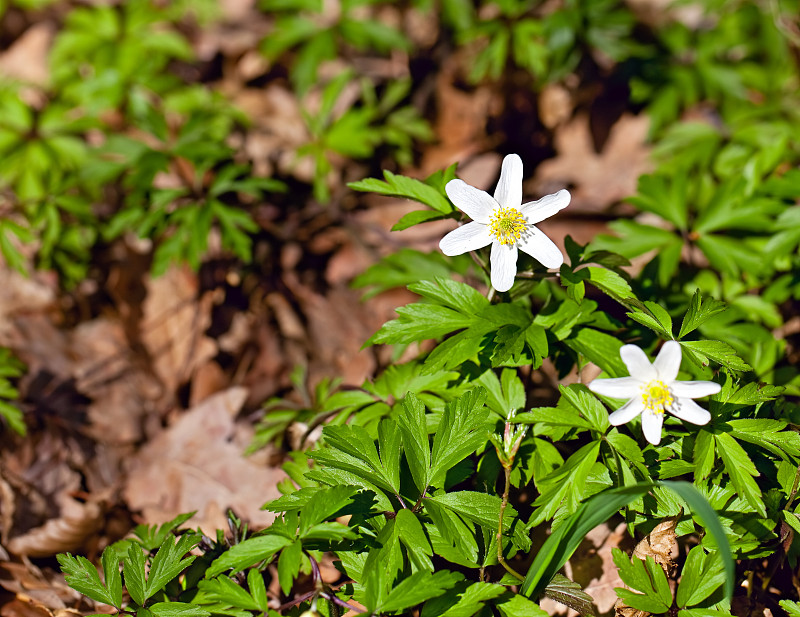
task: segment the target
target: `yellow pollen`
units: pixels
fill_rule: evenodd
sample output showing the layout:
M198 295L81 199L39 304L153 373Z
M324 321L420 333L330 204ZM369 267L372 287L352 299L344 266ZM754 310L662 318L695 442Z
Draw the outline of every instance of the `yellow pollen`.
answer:
M666 409L671 407L674 401L672 394L664 382L655 379L642 387L642 397L646 410L656 414L663 414Z
M508 207L497 210L492 216L488 227L490 232L501 244L506 245L515 244L522 236L526 229L526 222L522 214L517 209Z

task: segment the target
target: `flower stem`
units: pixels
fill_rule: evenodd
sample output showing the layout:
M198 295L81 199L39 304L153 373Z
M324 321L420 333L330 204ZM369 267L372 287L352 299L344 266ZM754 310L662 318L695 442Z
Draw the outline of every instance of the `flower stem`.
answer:
M502 544L504 511L508 502L510 486L510 476L511 470L510 465L503 465L504 469L505 484L504 491L500 508L498 529L496 538L497 544L497 553L498 561L506 570L510 574L522 582L526 578L514 570L505 560L503 556Z

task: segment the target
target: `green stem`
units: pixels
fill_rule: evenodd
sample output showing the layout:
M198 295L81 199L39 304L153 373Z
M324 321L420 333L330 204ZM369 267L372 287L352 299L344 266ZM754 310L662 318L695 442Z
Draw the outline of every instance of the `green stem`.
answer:
M510 466L504 465L505 486L500 508L498 529L496 538L497 546L497 553L498 561L506 570L510 574L520 581L524 581L526 578L514 570L511 566L507 564L503 556L502 546L503 528L504 511L508 502L510 487L510 475L511 471Z

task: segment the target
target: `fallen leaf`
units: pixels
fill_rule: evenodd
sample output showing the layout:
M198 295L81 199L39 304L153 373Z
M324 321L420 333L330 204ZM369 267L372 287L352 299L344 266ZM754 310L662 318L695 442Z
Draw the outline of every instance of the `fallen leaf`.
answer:
M638 178L652 168L649 158L650 149L646 142L650 120L645 115L635 116L626 113L614 124L601 152L595 152L587 114L579 114L572 121L557 128L555 134L555 146L557 156L540 164L532 181L524 184L528 193L539 195L549 194L566 187L570 189L572 199L569 210L572 215L576 212L593 213L601 212L636 191Z
M215 529L226 528L226 512L229 508L258 528L268 525L275 516L260 509L264 502L279 496L276 486L283 475L279 470L268 468L244 457L243 452L250 438L241 434L238 440L232 438L237 434L234 418L246 400L248 392L245 388L235 387L211 396L198 405L181 414L175 422L155 437L134 457L123 493L130 508L141 513L141 517L149 523L163 523L184 512L198 511L190 523L213 535Z
M210 293L198 298L198 277L187 267L174 266L161 276L147 279L146 284L148 293L143 305L143 319L141 325L141 338L152 360L152 369L161 380L167 393L175 393L178 387L190 379L196 368L212 358L217 352L217 344L203 333L209 326L213 299Z

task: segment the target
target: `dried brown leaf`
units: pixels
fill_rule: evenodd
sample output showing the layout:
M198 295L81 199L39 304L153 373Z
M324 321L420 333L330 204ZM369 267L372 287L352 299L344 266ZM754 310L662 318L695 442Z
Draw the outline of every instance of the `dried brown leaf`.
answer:
M539 195L553 193L564 187L570 187L572 198L569 211L599 212L636 192L638 177L652 168L649 158L650 149L646 144L649 121L647 117L624 114L613 126L601 152L595 152L587 114L579 114L570 122L559 127L555 134L555 147L558 154L555 158L545 161L538 167L528 192Z
M73 552L81 548L86 540L101 528L103 519L104 507L97 501L82 502L63 494L60 498L61 513L57 518L51 519L44 524L10 540L7 545L9 552L30 557L47 557L62 552Z
M208 533L226 526L225 512L229 507L258 527L269 524L274 516L259 509L263 503L279 495L275 485L283 476L279 470L268 468L244 457L243 452L250 439L249 427L241 427L241 435L233 421L248 396L245 388L235 387L211 396L181 415L174 423L149 442L132 461L130 473L124 489L124 497L131 509L141 512L142 518L151 523L166 522L181 513L197 510L191 525L198 525Z

